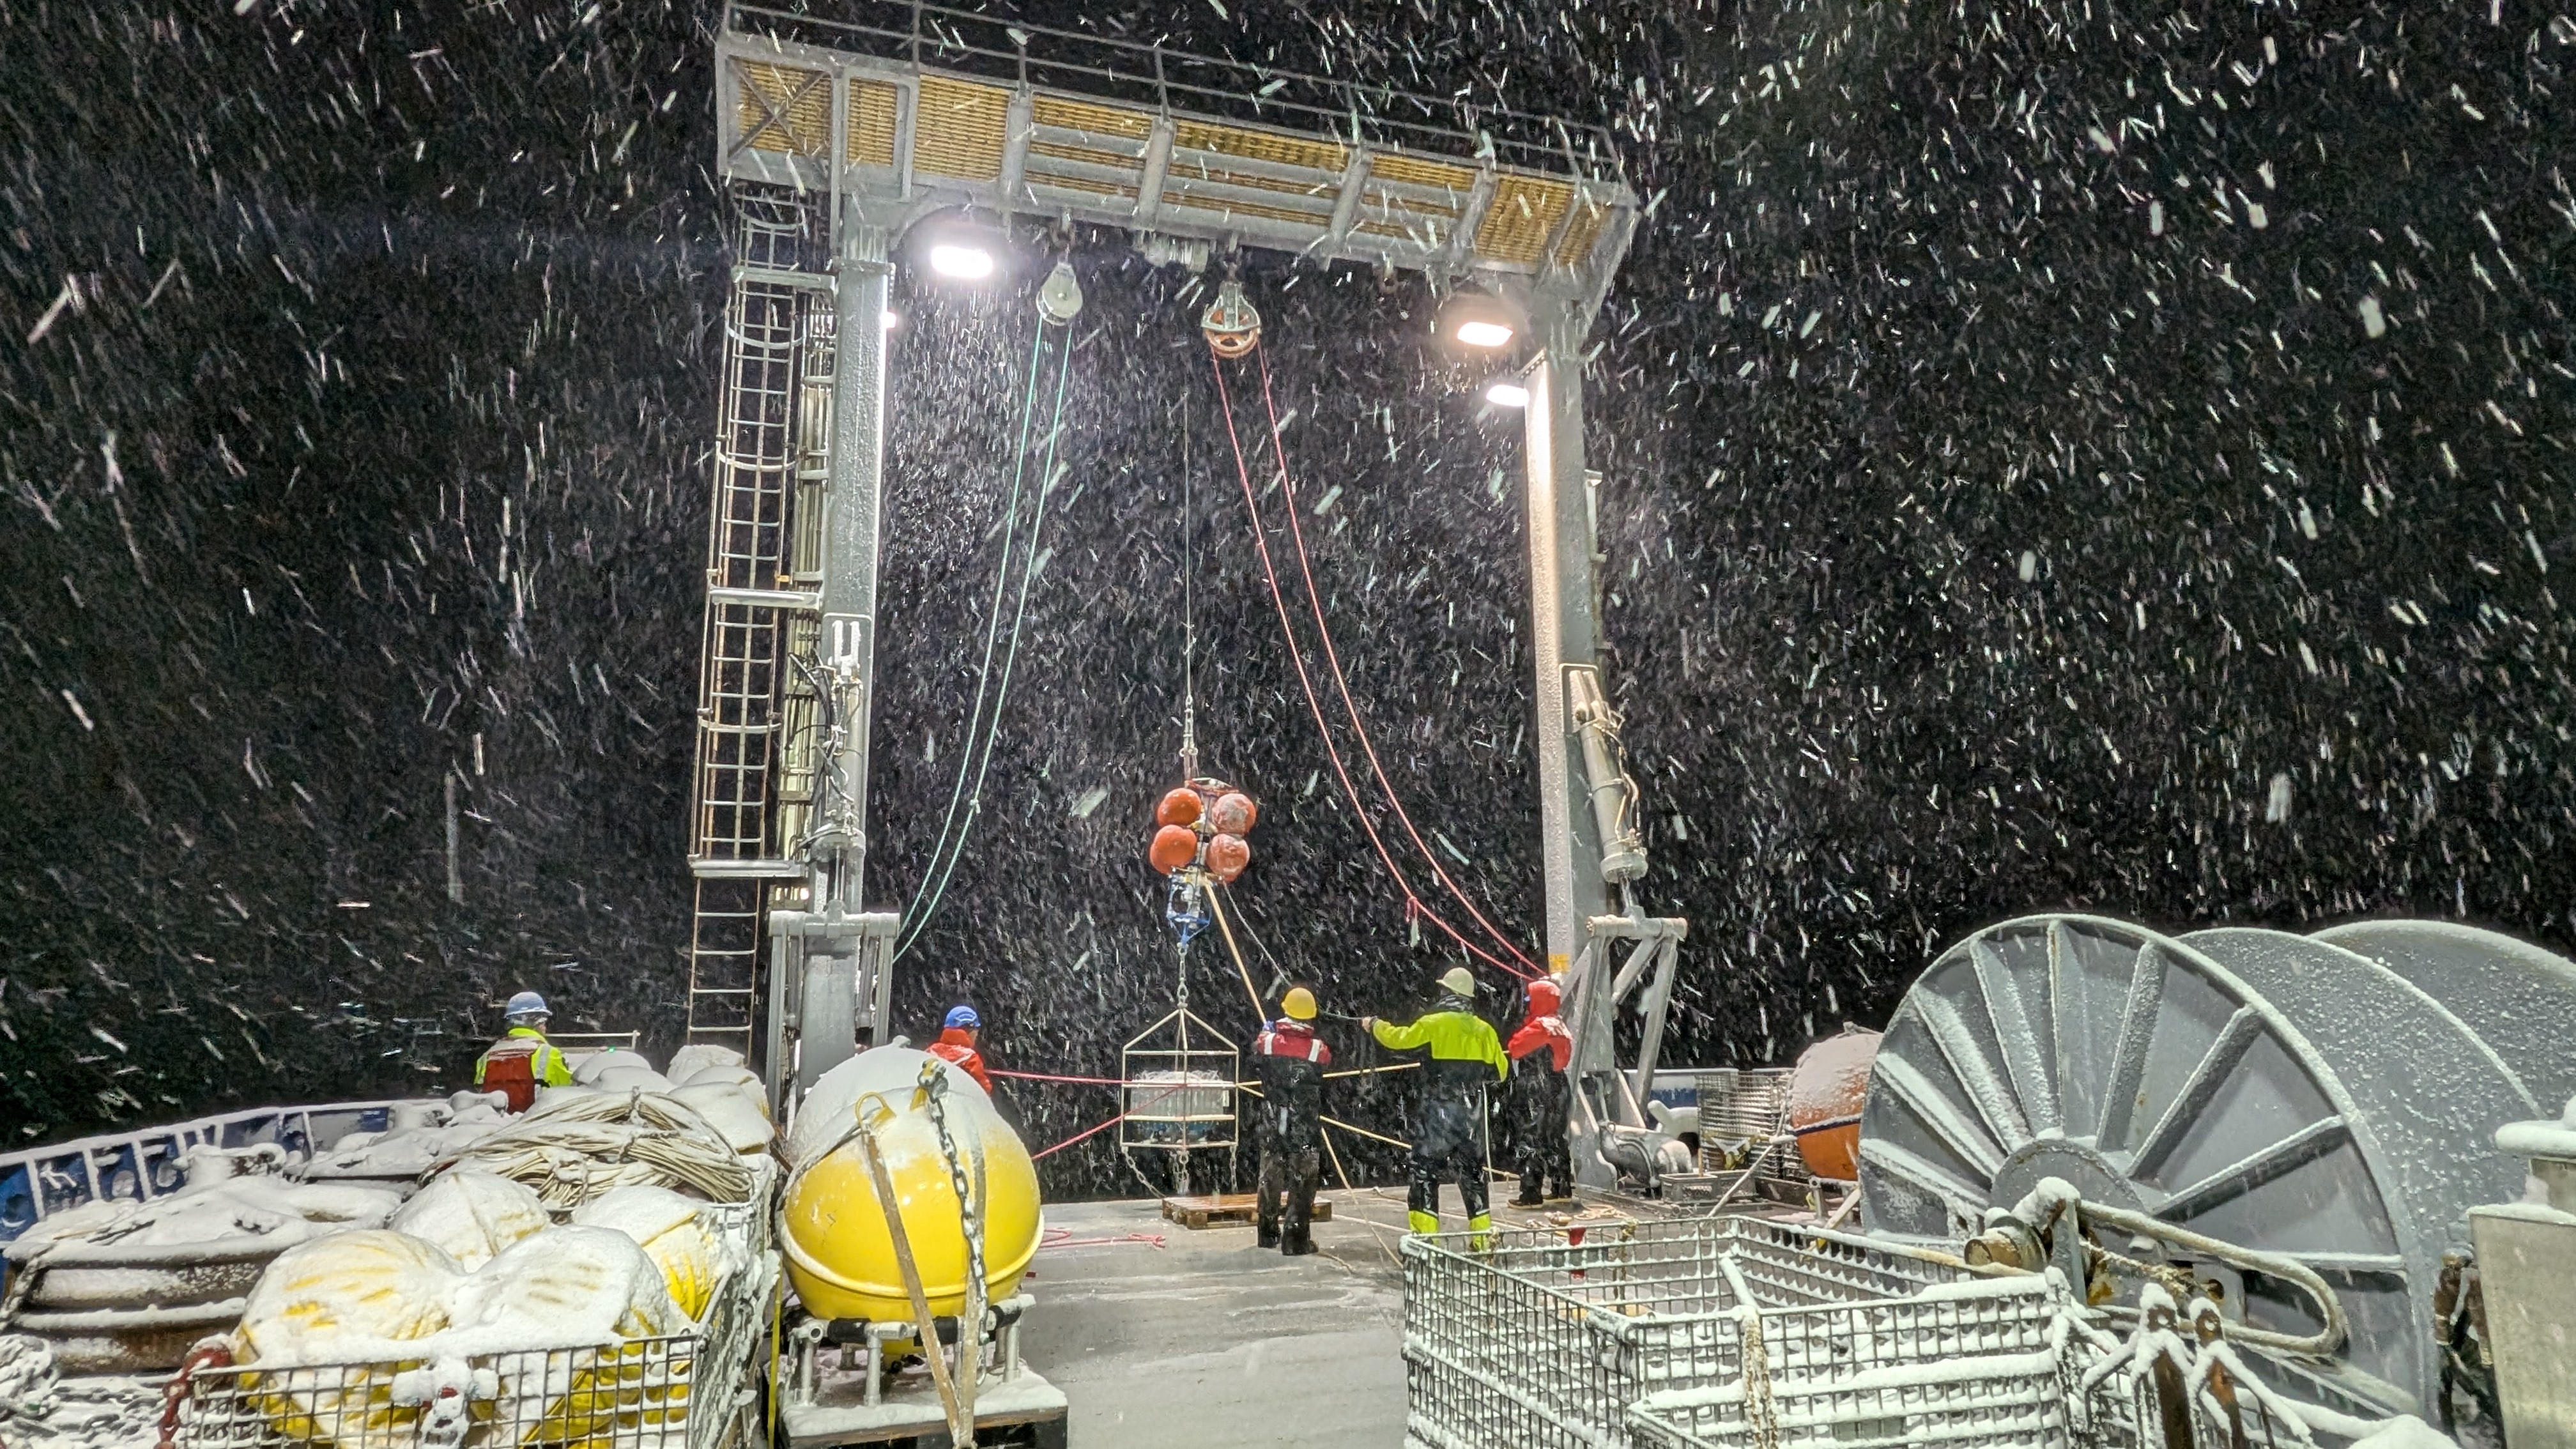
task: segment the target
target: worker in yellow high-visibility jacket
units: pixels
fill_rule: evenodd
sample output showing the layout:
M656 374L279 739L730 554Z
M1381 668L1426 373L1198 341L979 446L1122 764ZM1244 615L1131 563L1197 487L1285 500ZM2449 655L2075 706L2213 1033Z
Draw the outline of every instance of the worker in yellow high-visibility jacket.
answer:
M1474 1245L1482 1246L1491 1227L1486 1180L1486 1098L1491 1085L1509 1078L1509 1063L1495 1029L1474 1013L1475 980L1465 968L1456 966L1439 978L1442 995L1431 1010L1404 1027L1367 1017L1362 1024L1379 1044L1392 1050L1428 1049L1409 1163L1408 1222L1414 1233L1437 1232L1439 1187L1444 1175L1456 1178Z
M538 1086L567 1086L574 1079L564 1054L549 1041L543 1028L551 1016L543 997L534 991L520 991L504 1007L508 1031L476 1062L474 1080L478 1090L503 1092L512 1113L525 1112L533 1103Z

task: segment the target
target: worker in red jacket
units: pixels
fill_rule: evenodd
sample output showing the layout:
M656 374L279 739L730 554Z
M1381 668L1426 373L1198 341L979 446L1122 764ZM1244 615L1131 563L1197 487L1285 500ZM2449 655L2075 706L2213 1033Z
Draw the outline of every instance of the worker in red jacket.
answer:
M970 1005L959 1004L947 1012L941 1036L926 1049L930 1054L956 1064L989 1093L993 1087L978 1048L980 1017Z
M1539 979L1526 985L1524 1018L1504 1048L1513 1065L1509 1085L1520 1186L1514 1207L1541 1207L1544 1197L1561 1199L1573 1196L1568 1127L1568 1080L1566 1074L1573 1042L1559 1016L1561 990L1553 979Z
M1300 1256L1316 1252L1309 1227L1319 1178L1320 1118L1324 1075L1332 1060L1331 1048L1316 1036L1313 1024L1319 1007L1312 990L1299 984L1287 991L1282 1001L1282 1017L1264 1027L1253 1047L1253 1064L1262 1092L1258 1131L1260 1153L1256 1222L1258 1246L1279 1247L1285 1256Z

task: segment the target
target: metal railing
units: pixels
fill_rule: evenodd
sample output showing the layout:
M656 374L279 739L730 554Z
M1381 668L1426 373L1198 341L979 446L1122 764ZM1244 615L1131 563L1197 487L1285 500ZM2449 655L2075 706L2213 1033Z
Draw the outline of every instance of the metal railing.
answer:
M1093 98L1322 134L1356 145L1469 159L1487 157L1508 165L1612 181L1622 176L1617 152L1607 127L1281 68L1252 65L1150 43L1068 31L911 0L862 0L846 8L877 20L830 20L747 4L728 5L724 27L732 33L869 55L982 79L1077 92Z

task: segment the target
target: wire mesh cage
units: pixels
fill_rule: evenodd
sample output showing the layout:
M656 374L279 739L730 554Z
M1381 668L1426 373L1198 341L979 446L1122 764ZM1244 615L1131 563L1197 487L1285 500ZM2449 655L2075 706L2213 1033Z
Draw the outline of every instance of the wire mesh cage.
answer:
M201 1367L188 1372L172 1443L182 1449L514 1449L518 1446L565 1445L588 1449L723 1449L744 1440L754 1396L745 1377L775 1275L759 1271L734 1274L721 1289L700 1333L631 1339L608 1345L270 1368L253 1365Z
M1240 1055L1234 1043L1183 1006L1128 1042L1122 1050L1122 1108L1119 1145L1127 1149L1231 1149L1237 1145L1236 1088Z
M1668 1404L1649 1428L1630 1424L1629 1410L1652 1395L1742 1389L1749 1360L1777 1394L1885 1370L1911 1345L1937 1346L1947 1358L2043 1352L2057 1305L2039 1281L1975 1282L1964 1269L1847 1235L1733 1216L1504 1232L1482 1253L1461 1234L1408 1239L1405 1246L1405 1354L1410 1382L1408 1436L1413 1444L1592 1449L1605 1444L1655 1443L1651 1431L1694 1432L1695 1419L1673 1419ZM1814 1405L1818 1420L1852 1432L1886 1417L1873 1402ZM1709 1413L1722 1413L1724 1392L1715 1392Z
M1702 1172L1740 1175L1738 1188L1757 1180L1800 1190L1811 1180L1789 1129L1788 1094L1792 1070L1785 1068L1714 1069L1699 1074L1697 1084L1697 1118Z
M690 1434L705 1342L697 1335L633 1340L610 1347L493 1354L435 1361L403 1360L266 1369L251 1367L198 1371L191 1379L176 1441L189 1449L267 1449L271 1446L326 1445L336 1449L410 1449L416 1445L503 1446L576 1443L590 1449L701 1449L714 1441ZM724 1376L708 1373L708 1393L723 1393Z
M1652 1362L1663 1382L1706 1381L1649 1392L1628 1409L1627 1424L1638 1443L1673 1449L1772 1449L1813 1444L1868 1449L1932 1442L1981 1449L2029 1449L2070 1443L2066 1404L2069 1386L2052 1330L2056 1306L2036 1279L1930 1288L1916 1299L1752 1313L1726 1323L1732 1334L1692 1335L1691 1352L1668 1352Z

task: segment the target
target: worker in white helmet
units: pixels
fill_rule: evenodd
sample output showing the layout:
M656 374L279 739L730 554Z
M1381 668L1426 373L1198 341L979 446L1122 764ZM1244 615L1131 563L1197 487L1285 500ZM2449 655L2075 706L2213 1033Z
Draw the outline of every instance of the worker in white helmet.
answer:
M573 1083L573 1075L563 1053L548 1040L544 1028L551 1014L541 994L522 990L510 998L504 1010L508 1029L476 1062L474 1081L478 1090L503 1092L510 1112L524 1112L533 1104L537 1086L562 1087Z

